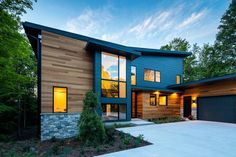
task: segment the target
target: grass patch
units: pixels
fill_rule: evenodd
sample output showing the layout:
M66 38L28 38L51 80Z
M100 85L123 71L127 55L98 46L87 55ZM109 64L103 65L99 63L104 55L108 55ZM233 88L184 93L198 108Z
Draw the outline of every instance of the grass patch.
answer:
M154 122L156 124L168 123L177 122L185 121L183 118L179 117L165 117L163 118L151 119L148 121Z

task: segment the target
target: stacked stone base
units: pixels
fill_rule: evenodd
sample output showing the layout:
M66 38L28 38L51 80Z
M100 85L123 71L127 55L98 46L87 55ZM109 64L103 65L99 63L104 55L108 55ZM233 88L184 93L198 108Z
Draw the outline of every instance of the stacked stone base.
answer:
M43 113L45 114L41 114L41 140L48 140L52 138L62 139L67 138L73 137L77 135L78 135L78 121L80 117L80 113Z

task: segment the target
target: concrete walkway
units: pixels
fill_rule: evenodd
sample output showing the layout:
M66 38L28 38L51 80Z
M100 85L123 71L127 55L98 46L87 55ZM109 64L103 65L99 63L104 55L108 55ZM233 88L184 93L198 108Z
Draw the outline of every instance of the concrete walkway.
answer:
M202 121L189 121L185 122L181 122L164 124L149 125L132 127L128 128L122 128L118 130L137 136L143 133L145 140L154 144L147 146L118 152L102 155L98 157L236 157L236 124L223 123Z

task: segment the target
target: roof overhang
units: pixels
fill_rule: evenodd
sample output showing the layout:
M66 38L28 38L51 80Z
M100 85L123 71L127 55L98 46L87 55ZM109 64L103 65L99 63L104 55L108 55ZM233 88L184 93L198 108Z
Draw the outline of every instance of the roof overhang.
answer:
M147 87L136 86L132 86L132 90L135 91L143 91L154 92L159 91L159 92L174 93L181 93L184 91L178 90L169 89L165 88Z
M180 84L176 85L172 85L168 86L168 89L181 90L188 89L186 88L191 88L204 85L208 85L219 82L226 81L231 81L235 80L236 82L236 74L228 74L230 75L219 76L221 77L216 77L200 80L187 83Z

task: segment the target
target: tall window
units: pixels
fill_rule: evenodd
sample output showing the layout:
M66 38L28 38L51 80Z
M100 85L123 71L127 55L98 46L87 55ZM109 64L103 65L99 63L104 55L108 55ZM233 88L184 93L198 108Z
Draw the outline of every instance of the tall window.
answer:
M155 80L156 82L160 82L160 72L159 71L155 71Z
M136 85L136 67L135 66L131 66L131 85Z
M102 94L103 97L124 98L126 97L126 59L125 57L112 54L104 52L102 52L102 59L101 74L102 78L101 82Z
M156 106L156 95L155 94L151 94L150 97L150 106Z
M53 87L53 112L67 112L67 88L65 87Z
M176 75L176 84L180 84L181 82L181 75Z
M144 69L144 80L146 81L150 81L154 82L154 76L155 78L154 74L154 70L146 69Z
M167 101L168 96L166 95L159 95L159 105L162 106L167 106L168 100Z

